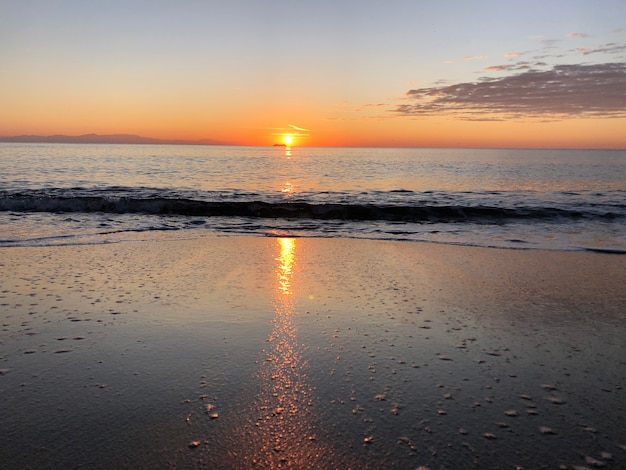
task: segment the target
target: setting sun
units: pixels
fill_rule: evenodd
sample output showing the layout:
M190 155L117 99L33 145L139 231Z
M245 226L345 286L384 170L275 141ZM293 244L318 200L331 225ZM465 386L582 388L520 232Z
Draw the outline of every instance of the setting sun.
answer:
M286 145L291 145L293 141L293 137L291 135L288 135L284 136L283 140Z

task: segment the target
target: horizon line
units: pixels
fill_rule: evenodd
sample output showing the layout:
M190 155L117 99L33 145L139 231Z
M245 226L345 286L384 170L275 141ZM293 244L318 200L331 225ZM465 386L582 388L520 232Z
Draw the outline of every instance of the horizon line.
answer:
M107 134L88 133L78 135L56 134L47 135L27 134L8 136L0 136L0 143L49 144L129 145L188 145L211 146L256 147L270 147L282 144L268 144L262 145L231 143L208 138L196 139L163 139L123 133ZM435 146L380 145L290 145L291 148L400 148L445 149L477 149L512 150L626 150L626 147L569 147L557 146L553 147L537 146L451 146L447 145Z

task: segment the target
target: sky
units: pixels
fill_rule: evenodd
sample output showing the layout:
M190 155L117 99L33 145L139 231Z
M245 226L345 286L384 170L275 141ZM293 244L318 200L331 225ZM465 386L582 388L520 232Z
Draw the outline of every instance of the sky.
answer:
M555 0L431 0L175 0L1 0L0 9L0 136L25 135L133 134L162 139L208 139L237 145L271 145L291 134L294 145L325 146L589 148L626 148L626 0Z

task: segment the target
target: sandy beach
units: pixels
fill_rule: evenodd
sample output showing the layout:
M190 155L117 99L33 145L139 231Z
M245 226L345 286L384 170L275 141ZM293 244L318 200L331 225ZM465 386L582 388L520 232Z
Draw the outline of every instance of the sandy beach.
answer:
M442 469L626 468L626 257L602 253L505 250L404 242L326 239L215 236L192 240L159 240L76 246L5 248L1 250L0 419L2 426L0 466L7 469L116 468L363 468Z

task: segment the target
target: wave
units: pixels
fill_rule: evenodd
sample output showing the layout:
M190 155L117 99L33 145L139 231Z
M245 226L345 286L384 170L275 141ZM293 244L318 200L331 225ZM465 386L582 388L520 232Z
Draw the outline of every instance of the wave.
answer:
M176 197L116 197L97 195L59 195L42 192L30 193L18 193L4 192L0 197L0 211L23 212L134 214L191 216L198 217L233 217L283 219L300 219L439 223L446 222L503 223L507 221L547 221L592 219L606 221L626 218L624 207L619 205L598 207L594 205L572 208L524 205L505 207L481 204L389 204L334 202L325 203L296 201L284 202L270 202L259 200L231 201L206 201Z

